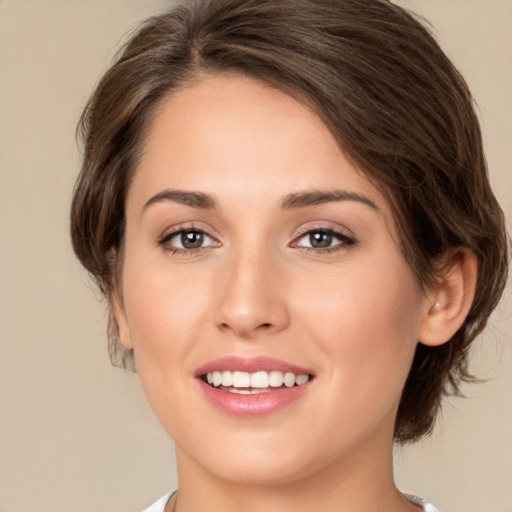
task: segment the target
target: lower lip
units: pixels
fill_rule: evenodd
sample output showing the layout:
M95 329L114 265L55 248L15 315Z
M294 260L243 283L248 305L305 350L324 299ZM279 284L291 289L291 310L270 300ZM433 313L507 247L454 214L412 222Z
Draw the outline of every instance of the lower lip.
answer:
M304 384L288 388L281 388L267 392L249 395L233 393L215 388L209 385L203 381L199 380L200 386L208 401L217 408L230 415L249 418L267 415L282 409L288 405L302 397L309 387L311 380Z

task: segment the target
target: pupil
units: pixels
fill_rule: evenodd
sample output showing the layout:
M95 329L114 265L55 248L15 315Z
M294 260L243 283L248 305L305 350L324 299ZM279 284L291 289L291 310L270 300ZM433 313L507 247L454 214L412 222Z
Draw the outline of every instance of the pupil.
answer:
M182 233L181 238L181 242L184 248L191 249L199 248L202 246L204 237L202 233L195 231L190 232L186 232Z
M328 233L322 232L318 232L310 234L310 242L312 247L317 248L323 248L330 247L332 242L332 235Z

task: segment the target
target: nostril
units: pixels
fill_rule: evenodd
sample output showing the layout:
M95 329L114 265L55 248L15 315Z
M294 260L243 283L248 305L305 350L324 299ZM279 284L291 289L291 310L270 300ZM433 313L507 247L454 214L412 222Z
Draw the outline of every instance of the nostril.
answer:
M222 322L219 326L220 329L225 332L232 331L237 335L243 338L252 338L258 334L270 334L274 328L274 324L270 322L261 323L254 326L250 326L237 324L232 325L228 322Z

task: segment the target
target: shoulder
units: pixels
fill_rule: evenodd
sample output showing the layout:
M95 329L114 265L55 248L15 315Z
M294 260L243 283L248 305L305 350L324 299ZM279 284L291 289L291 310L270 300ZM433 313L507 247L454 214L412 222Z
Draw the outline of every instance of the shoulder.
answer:
M440 512L438 509L431 504L425 501L423 498L416 496L408 494L403 495L410 501L422 507L423 507L424 512Z
M176 491L171 491L162 497L150 506L142 511L143 512L164 512L165 507L170 498L173 496Z

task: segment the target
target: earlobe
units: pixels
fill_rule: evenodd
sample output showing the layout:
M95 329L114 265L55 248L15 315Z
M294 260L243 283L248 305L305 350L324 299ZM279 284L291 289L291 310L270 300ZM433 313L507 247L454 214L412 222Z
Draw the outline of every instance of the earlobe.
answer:
M418 337L419 341L424 345L435 346L445 343L453 336L463 323L472 305L475 292L478 264L477 259L473 252L467 249L461 248L451 255L443 266L441 277L435 290L430 295L426 308L427 310L421 324Z
M126 316L125 309L121 293L117 288L112 294L110 301L113 314L117 325L119 337L121 343L125 349L129 350L133 349L133 346Z

